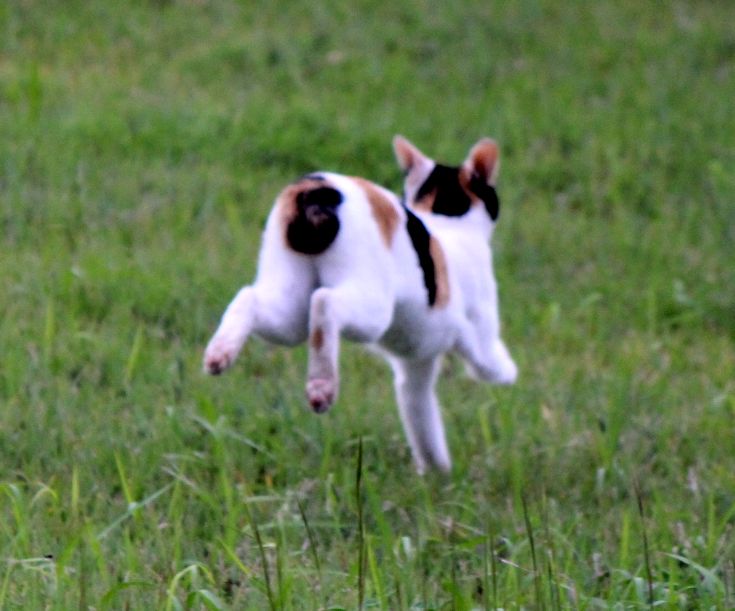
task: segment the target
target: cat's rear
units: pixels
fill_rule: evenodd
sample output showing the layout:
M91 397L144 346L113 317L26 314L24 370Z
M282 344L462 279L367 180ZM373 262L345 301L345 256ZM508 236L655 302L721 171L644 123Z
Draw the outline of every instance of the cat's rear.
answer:
M344 199L341 192L329 184L323 176L316 174L307 176L286 188L279 197L277 205L282 216L281 222L285 225L285 232L287 243L296 252L308 255L321 254L332 244L340 229L338 209Z

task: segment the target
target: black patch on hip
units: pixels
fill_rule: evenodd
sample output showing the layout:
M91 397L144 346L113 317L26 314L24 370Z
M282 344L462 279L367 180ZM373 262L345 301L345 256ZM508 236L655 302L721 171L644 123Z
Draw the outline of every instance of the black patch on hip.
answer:
M428 293L428 302L429 306L433 306L436 300L437 289L436 282L434 261L430 253L430 241L431 235L421 220L409 209L405 208L407 216L406 227L413 246L418 256L419 262L422 269L424 282Z
M286 234L288 242L292 249L303 254L312 255L320 254L326 250L336 238L340 225L336 209L343 200L342 193L331 187L326 186L298 193L295 201L297 213L294 219L289 223Z
M459 179L459 168L451 167L437 164L418 191L416 195L417 204L423 197L435 194L431 212L448 216L461 216L467 213L471 204L470 198L461 185Z

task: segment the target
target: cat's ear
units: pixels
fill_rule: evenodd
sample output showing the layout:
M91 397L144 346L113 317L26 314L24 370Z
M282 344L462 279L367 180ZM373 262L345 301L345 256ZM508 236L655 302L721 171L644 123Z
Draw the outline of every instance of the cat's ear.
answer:
M499 154L499 147L495 141L489 138L483 138L474 145L470 151L464 165L471 173L490 185L495 185L498 176L500 163Z
M397 134L393 140L393 146L397 161L404 173L408 174L414 170L431 165L431 160L424 155L421 151L405 138Z

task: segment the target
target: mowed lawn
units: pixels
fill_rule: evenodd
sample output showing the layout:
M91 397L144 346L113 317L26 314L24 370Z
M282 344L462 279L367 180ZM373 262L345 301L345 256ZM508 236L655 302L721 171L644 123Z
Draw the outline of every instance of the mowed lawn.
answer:
M66 1L14 0L0 4L0 609L524 609L733 608L735 595L735 9L729 0L701 2L405 1L219 2L203 0ZM455 465L450 476L415 476L396 410L389 368L356 345L342 349L342 397L327 415L315 416L304 405L305 353L252 341L228 375L210 379L201 372L202 350L234 292L253 277L261 228L276 193L290 180L318 168L365 176L398 191L402 182L389 142L399 132L437 159L458 164L478 138L491 135L501 143L500 219L493 243L505 338L522 371L517 385L503 389L470 381L457 358L446 359L439 388Z

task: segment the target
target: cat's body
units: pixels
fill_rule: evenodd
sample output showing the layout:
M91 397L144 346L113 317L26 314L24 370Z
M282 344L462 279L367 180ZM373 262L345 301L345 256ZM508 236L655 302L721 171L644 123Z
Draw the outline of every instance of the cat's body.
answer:
M497 171L498 151L494 142L485 139L475 146L461 169L436 165L400 136L393 143L400 164L406 172L406 206L392 193L364 179L324 172L310 175L287 187L278 197L265 227L255 283L242 289L228 307L205 352L205 370L216 375L230 366L251 332L277 344L294 345L309 339L309 359L306 392L311 407L320 413L335 401L338 389L338 350L340 337L377 346L393 367L400 413L418 471L423 472L429 465L447 471L451 464L434 387L442 354L455 349L479 378L498 383L513 383L518 372L500 337L497 294L489 245L498 205L493 186Z

